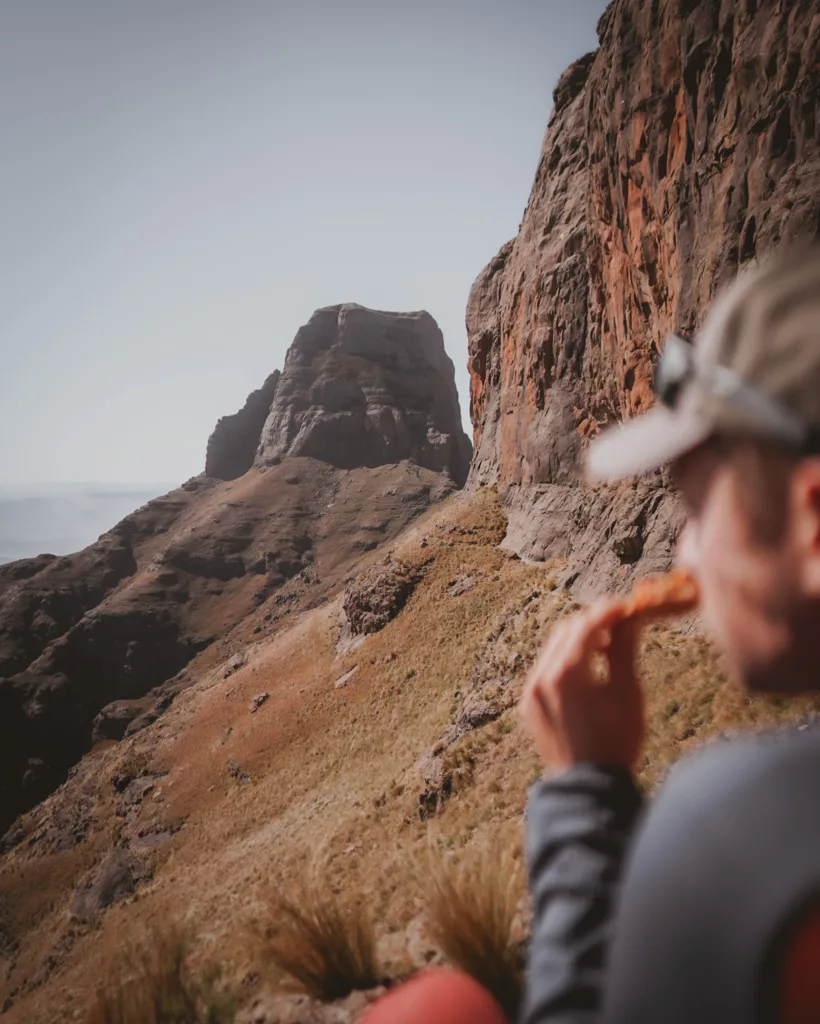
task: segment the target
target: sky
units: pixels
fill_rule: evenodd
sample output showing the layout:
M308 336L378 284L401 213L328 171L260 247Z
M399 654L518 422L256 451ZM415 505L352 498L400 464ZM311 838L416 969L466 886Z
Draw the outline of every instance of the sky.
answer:
M219 416L235 412L282 360L297 330L317 307L348 301L387 310L427 309L438 321L454 364L465 426L468 422L465 310L470 284L503 243L516 234L532 183L556 80L569 63L597 45L595 26L605 0L293 0L0 0L0 485L88 481L132 484L185 479L203 470L207 438Z
M0 486L0 564L44 553L60 555L78 551L94 541L122 518L154 497L169 490L175 485L156 481L143 484L39 484Z

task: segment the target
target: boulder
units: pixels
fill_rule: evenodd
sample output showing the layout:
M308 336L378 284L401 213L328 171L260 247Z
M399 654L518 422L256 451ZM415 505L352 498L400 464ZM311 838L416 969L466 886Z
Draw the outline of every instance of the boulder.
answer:
M360 573L346 588L343 605L343 620L342 631L356 637L375 632L383 628L402 609L421 577L420 571L401 562L390 559Z
M142 876L141 870L126 851L116 849L105 860L78 889L71 907L71 916L81 922L89 922L98 917L103 911L125 899L132 894Z

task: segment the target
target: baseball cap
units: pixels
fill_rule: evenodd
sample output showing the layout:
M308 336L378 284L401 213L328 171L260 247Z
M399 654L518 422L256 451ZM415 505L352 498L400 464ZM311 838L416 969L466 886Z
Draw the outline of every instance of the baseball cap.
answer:
M655 371L656 404L646 413L604 432L590 446L587 459L587 474L592 481L611 482L651 471L678 458L715 435L768 441L798 454L820 453L820 247L803 246L768 259L740 273L733 283L716 299L693 345L676 335L668 337Z

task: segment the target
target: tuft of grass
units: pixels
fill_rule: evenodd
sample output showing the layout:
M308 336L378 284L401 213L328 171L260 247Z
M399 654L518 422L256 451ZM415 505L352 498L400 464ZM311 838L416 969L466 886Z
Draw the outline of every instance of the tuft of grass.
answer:
M220 969L214 967L196 976L188 966L189 942L182 932L174 930L162 935L155 935L142 947L126 946L111 969L111 977L98 991L88 1024L229 1024L235 1017L237 1002L233 995L219 986Z
M429 859L429 886L426 911L431 937L450 962L470 975L487 989L512 1020L516 1019L523 990L525 955L521 943L513 936L513 928L524 886L522 864L509 849L501 849L496 843L483 843L463 851L458 859L431 848Z
M353 991L372 988L381 983L373 922L365 907L336 893L331 886L326 863L314 861L286 894L280 890L270 898L269 909L273 925L267 937L266 954L277 969L293 978L312 998L327 1002L344 997Z

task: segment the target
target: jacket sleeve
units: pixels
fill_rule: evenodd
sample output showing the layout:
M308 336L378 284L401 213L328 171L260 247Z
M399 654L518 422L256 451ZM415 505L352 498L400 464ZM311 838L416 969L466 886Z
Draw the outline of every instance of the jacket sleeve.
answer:
M591 1024L599 1019L606 955L612 929L615 895L625 856L644 802L628 771L582 763L553 778L540 780L531 790L527 811L526 842L530 889L534 914L527 968L527 986L520 1024Z

